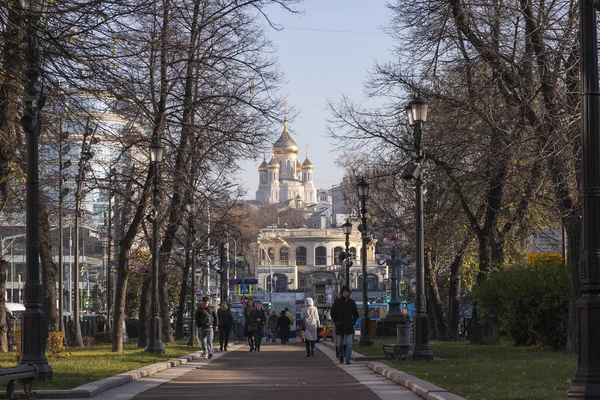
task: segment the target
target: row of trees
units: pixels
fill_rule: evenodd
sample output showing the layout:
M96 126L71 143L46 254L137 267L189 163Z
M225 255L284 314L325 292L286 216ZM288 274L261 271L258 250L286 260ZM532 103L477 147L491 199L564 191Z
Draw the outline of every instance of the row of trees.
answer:
M43 84L51 111L44 114L42 137L49 142L55 142L67 117L81 121L84 110L79 109L69 117L65 115L70 97L91 94L103 99L114 98L120 103L118 113L132 123L107 139L121 151L113 162L120 165L113 189L120 210L115 235L117 284L113 320L113 351L122 351L124 318L127 310L127 290L130 282L140 285L140 333L146 332L150 281L148 252L151 228L145 217L149 212L153 173L145 156L152 141L159 140L167 146L161 177L163 198L160 211L160 303L164 339L171 338L169 303L170 288L188 280L189 255L177 266L172 255L178 246L189 248L189 240L197 240L197 247L222 243L227 235L240 236L239 210L234 206L241 193L228 180L242 158L256 156L271 135L281 103L278 85L282 77L271 54L272 48L261 29L271 7L282 7L293 13L296 0L192 0L82 1L48 2L47 11L38 29L42 41ZM0 98L0 212L17 209L24 203L22 178L25 170L25 141L19 122L26 64L23 57L25 18L18 1L0 1L0 33L3 45ZM58 330L55 289L59 269L52 259L52 247L49 234L56 205L52 182L47 182L40 204L41 251L44 297L51 330ZM196 220L211 229L196 234L188 229L189 220ZM107 175L94 177L92 185L106 187ZM184 302L189 288L184 283L181 287ZM189 214L184 211L189 202L196 205ZM5 335L0 335L1 348L6 349ZM99 123L90 112L91 125ZM75 345L82 345L80 337Z
M426 162L425 241L429 310L438 337L452 339L457 337L459 311L462 295L484 282L493 272L525 257L527 236L531 229L565 227L570 281L569 321L566 348L572 352L578 348L574 308L578 292L578 252L580 240L580 222L579 61L577 4L569 1L548 2L535 0L475 2L467 0L435 0L424 2L397 0L388 5L393 15L387 31L398 41L394 53L398 61L374 66L365 90L373 97L385 99L386 105L376 110L365 109L346 98L332 105L331 135L348 148L369 148L365 152L344 158L355 160L346 166L350 172L369 174L377 187L373 213L381 229L410 238L414 236L414 194L401 177L402 170L415 157L412 131L404 123L404 107L411 95L419 94L430 101L430 113L423 135ZM471 326L471 341L478 344L495 343L500 328L492 319L481 319L475 304Z

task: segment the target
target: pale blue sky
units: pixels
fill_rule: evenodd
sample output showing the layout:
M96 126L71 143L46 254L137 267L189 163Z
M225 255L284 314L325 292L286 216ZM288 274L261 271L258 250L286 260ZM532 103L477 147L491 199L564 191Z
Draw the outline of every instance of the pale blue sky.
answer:
M299 6L304 12L302 16L292 15L274 9L269 14L275 24L284 28L280 32L267 28L267 33L277 49L277 56L286 78L283 90L288 102L298 112L298 116L289 126L290 133L299 146L301 162L305 159L306 144L309 144L309 156L315 167L314 177L315 187L327 189L341 181L344 172L334 164L340 154L326 135L327 119L331 117L327 107L327 100L332 99L335 103L344 94L354 101L361 102L366 100L363 85L375 61L391 61L392 39L380 29L388 24L391 17L390 11L386 7L386 0L306 0ZM248 190L246 199L254 199L258 183L258 168L261 160L242 163L242 172L238 177ZM270 153L271 143L264 148L266 153Z

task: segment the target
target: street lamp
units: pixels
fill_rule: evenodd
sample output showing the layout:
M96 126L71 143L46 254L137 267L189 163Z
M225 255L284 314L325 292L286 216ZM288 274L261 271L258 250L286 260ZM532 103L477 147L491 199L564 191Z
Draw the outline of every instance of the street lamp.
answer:
M600 11L600 0L594 0L592 5L590 1L580 0L580 43L582 95L581 102L582 196L582 228L579 277L581 283L580 296L576 304L578 335L578 356L577 371L568 392L568 399L600 399L600 335L600 324L597 317L600 307L600 234L598 230L597 217L600 210L600 172L600 158L598 152L600 145L600 127L598 117L599 98L597 36L597 16L593 7Z
M38 80L40 73L40 53L36 26L43 12L43 0L21 0L21 6L27 18L27 26L26 30L27 42L26 60L27 64L26 77L27 83L24 104L24 112L21 121L27 140L26 223L26 238L27 242L26 257L27 272L25 287L25 305L26 309L22 317L22 329L21 334L22 346L19 364L36 364L38 380L52 380L52 370L45 355L45 343L47 328L46 317L42 307L42 290L40 264L40 247L39 184L39 163L38 140L41 130L41 111L45 105L46 96L39 84Z
M159 272L158 245L158 209L160 201L160 186L159 188L160 163L162 162L165 146L156 140L150 145L150 160L153 171L153 207L151 216L152 226L152 282L151 305L151 313L149 335L148 345L145 351L149 353L155 353L164 354L165 350L161 338L161 321L159 313L158 298L158 276Z
M186 206L189 220L188 222L191 250L191 304L190 335L187 345L196 347L199 346L198 331L196 324L195 317L197 305L195 281L196 271L196 240L194 224L194 220L196 212L196 205L191 200Z
M373 345L373 341L370 335L370 322L368 302L367 268L367 245L370 241L367 229L367 218L366 201L369 196L369 184L365 181L363 177L357 185L358 197L361 203L362 231L361 229L362 237L361 259L363 280L362 284L363 310L363 316L361 319L359 346L369 346Z
M349 241L349 237L352 231L352 224L348 218L346 222L342 225L345 236L345 251L344 255L345 271L346 272L345 277L345 286L349 288L350 286L350 268L353 264L351 255L349 247L350 243Z
M423 160L424 156L421 143L421 124L427 120L428 103L426 99L419 97L415 97L406 107L407 117L409 126L413 126L414 139L416 155L416 162L412 164L409 172L404 174L404 178L415 179L416 205L416 252L417 274L417 304L413 327L414 327L414 339L413 344L408 354L409 359L416 360L424 360L429 361L433 360L433 354L429 344L429 323L426 311L425 281L424 268L424 242L423 219L423 198L421 164Z

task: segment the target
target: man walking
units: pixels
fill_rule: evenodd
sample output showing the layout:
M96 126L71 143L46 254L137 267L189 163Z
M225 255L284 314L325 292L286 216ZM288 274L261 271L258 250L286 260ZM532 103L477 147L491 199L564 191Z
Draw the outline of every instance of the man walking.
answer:
M200 335L202 346L202 357L212 358L213 354L213 343L214 333L213 329L218 331L218 325L219 323L217 314L214 307L210 306L210 299L205 295L202 299L201 306L196 313L196 324L200 331Z
M340 363L350 364L352 350L352 346L354 338L354 327L359 316L357 307L355 301L350 298L350 289L346 286L341 287L341 296L335 299L331 311L331 317L335 325L336 343L338 351ZM344 344L346 348L344 354Z

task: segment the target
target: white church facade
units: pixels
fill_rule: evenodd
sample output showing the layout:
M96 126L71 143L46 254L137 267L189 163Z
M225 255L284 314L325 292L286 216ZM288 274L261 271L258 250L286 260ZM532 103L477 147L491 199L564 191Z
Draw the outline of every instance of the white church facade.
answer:
M259 204L286 203L294 207L300 208L317 202L317 191L314 186L313 175L314 167L306 153L305 161L300 164L298 146L289 134L286 121L284 119L284 128L282 134L273 146L271 158L269 162L265 159L259 167L259 185L256 194L256 199Z

